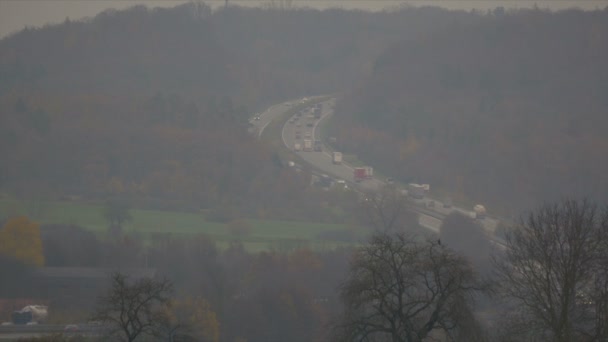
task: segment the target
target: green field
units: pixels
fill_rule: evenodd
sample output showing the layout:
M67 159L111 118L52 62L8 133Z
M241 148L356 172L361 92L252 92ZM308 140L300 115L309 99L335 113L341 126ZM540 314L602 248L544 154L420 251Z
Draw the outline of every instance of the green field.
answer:
M320 238L319 234L343 231L348 231L353 235L359 237L364 236L364 229L360 227L350 229L349 225L291 221L263 220L245 220L250 228L248 233L240 236L233 234L229 224L220 223L207 221L203 214L193 213L133 209L131 213L133 219L124 225L125 233L135 233L147 239L156 234L170 234L174 237L190 237L195 235L204 234L214 239L220 248L226 246L233 241L241 241L248 250L253 251L280 249L285 250L305 246L315 249L329 249L351 243ZM102 216L102 205L96 204L84 204L76 202L57 202L23 201L11 199L0 199L0 219L20 215L24 215L35 221L45 224L56 223L77 225L94 232L100 237L104 238L108 225Z

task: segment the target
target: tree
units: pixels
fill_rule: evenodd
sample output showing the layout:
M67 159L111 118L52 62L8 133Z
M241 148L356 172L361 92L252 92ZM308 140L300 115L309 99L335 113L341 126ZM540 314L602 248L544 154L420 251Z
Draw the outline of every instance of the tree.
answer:
M41 236L46 266L63 267L69 266L74 267L95 267L100 265L102 253L102 245L95 234L81 227L73 225L55 224L41 225Z
M170 300L170 296L173 291L173 284L167 279L141 278L130 282L127 275L118 272L111 275L111 287L107 294L100 297L98 305L92 319L100 321L111 327L110 334L117 339L130 342L143 335L155 335L159 334L166 319L166 307Z
M8 220L4 226L0 231L0 254L20 261L27 265L34 266L44 266L44 257L39 227L38 223L31 221L26 216L20 216Z
M208 301L201 297L190 298L180 300L172 301L171 302L167 312L167 320L165 324L165 333L168 337L168 341L188 341L215 342L219 342L220 329L216 314L212 309Z
M506 297L513 302L515 308L512 312L514 319L508 332L518 332L528 338L556 341L605 341L608 337L608 211L598 212L597 205L588 201L564 200L558 203L545 205L530 213L506 233L506 248L503 256L495 258L498 280Z
M413 227L417 226L416 215L407 209L407 198L389 185L378 192L372 192L365 194L360 204L360 208L359 212L362 216L362 221L377 230L387 232L393 230L398 227Z
M462 258L435 241L417 242L412 236L401 233L378 233L372 237L370 244L360 249L351 264L350 272L340 290L340 294L345 305L345 311L342 319L335 328L339 339L347 341L420 341L437 334L444 334L450 340L475 340L479 338L479 332L474 323L471 307L474 294L485 289L467 262Z
M445 217L441 225L439 237L446 246L468 258L477 271L483 274L491 272L491 253L492 247L489 238L486 234L482 225L476 220L457 211L454 211Z
M110 226L110 232L114 235L120 234L122 231L122 225L126 222L130 221L132 218L130 211L130 206L124 201L114 199L112 200L107 200L102 212L103 216L108 222Z

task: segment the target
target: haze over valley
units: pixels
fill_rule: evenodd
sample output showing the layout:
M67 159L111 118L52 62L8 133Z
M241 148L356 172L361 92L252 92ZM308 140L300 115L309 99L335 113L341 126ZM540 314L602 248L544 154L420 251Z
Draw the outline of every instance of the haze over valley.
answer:
M0 40L0 313L0 339L34 341L359 341L599 341L606 339L608 234L608 64L608 6L602 3L541 2L535 7L523 2L474 6L462 0L437 8L433 2L369 9L320 3L307 7L297 2L270 2L258 7L212 2L155 2L153 6L108 2L79 3L52 24L27 24L33 15L20 18L28 27L11 28ZM2 1L0 7L20 11L40 3L26 5Z

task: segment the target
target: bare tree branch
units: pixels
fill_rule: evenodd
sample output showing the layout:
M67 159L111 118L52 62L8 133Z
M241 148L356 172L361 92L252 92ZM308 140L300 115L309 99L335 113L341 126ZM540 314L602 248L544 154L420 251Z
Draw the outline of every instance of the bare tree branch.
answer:
M155 335L159 327L163 322L163 316L162 306L167 304L173 291L172 283L167 279L140 278L130 283L127 276L119 272L111 274L111 288L107 294L100 297L98 306L93 316L94 320L102 321L110 326L112 335L122 340L132 342L140 335Z
M418 242L411 236L400 233L378 233L373 236L369 245L361 248L352 261L350 273L340 290L345 309L342 320L336 328L343 339L351 341L419 341L432 337L433 333L440 332L447 336L461 336L465 334L462 323L464 318L470 321L473 316L469 309L474 293L483 290L475 274L466 261L435 241Z
M527 329L528 335L535 335L539 338L555 341L600 341L608 339L605 327L606 307L606 285L608 281L608 210L600 213L596 205L586 200L581 201L565 200L560 203L542 206L523 219L506 234L506 249L504 255L494 260L500 284L506 297L516 302L518 309L516 322L527 322L523 324L517 324L517 330Z

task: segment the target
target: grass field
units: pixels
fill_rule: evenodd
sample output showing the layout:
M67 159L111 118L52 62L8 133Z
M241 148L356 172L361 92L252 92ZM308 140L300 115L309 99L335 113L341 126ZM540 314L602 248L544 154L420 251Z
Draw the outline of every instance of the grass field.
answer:
M366 234L362 227L353 228L342 224L331 224L308 222L268 220L245 220L250 228L248 233L238 236L233 234L229 224L205 221L204 214L148 210L133 210L131 212L133 220L124 225L125 233L135 233L147 239L156 234L171 234L171 236L188 238L200 234L204 234L214 239L220 247L224 247L237 240L242 242L249 251L281 249L285 250L305 246L315 249L328 249L353 243L339 241L335 239L330 240L321 238L320 235L334 232L347 231L353 236L362 237ZM77 225L94 232L102 238L107 230L107 224L101 214L103 205L76 203L78 202L55 202L23 201L11 199L0 199L0 218L22 215L28 216L32 220L45 224L56 223Z
M361 227L352 227L341 224L329 224L309 222L265 220L245 220L250 227L249 233L238 236L233 234L229 224L206 221L204 214L177 212L133 209L131 213L133 219L124 225L125 233L135 233L147 239L156 234L171 234L172 236L185 238L200 234L204 234L214 239L221 248L236 240L241 241L247 250L254 251L280 249L290 249L305 246L315 249L329 249L355 243L350 241L365 237L366 231ZM57 223L77 225L94 232L102 238L107 230L107 223L101 215L102 206L97 204L87 204L75 202L59 202L21 201L5 197L0 199L0 219L18 215L24 215L35 221L45 224ZM314 103L326 100L329 97L317 97L304 104L298 104L289 109L279 118L272 120L261 138L274 147L283 160L293 160L297 155L283 145L280 133L284 122L297 111ZM324 238L320 236L334 236L334 238Z

